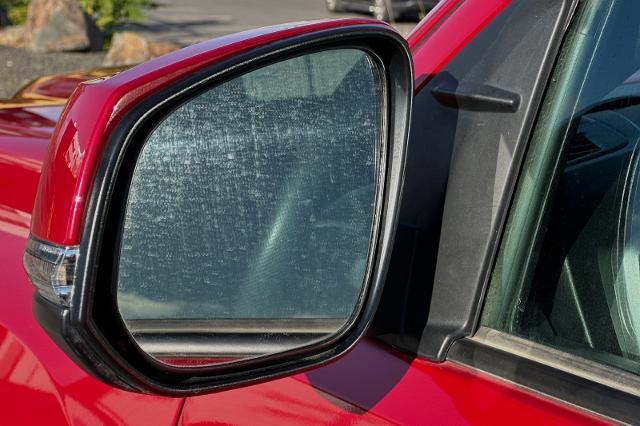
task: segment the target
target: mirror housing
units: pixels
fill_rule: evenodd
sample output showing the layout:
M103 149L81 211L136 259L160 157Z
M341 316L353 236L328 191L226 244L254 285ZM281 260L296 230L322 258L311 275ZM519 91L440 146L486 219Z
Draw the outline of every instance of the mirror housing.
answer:
M138 66L109 78L83 83L76 89L58 123L42 173L32 219L31 236L25 255L25 267L37 291L34 297L34 312L39 322L62 349L87 371L108 384L132 391L175 396L194 395L282 377L325 363L345 353L363 336L377 308L393 243L404 173L404 166L413 91L411 56L404 39L388 25L370 19L344 19L277 26L224 37L192 46ZM116 206L118 185L132 173L132 165L125 160L136 132L148 132L158 124L152 118L157 111L170 111L192 93L206 85L210 87L269 63L308 52L346 47L364 50L376 58L385 81L384 99L386 106L380 130L383 140L383 161L378 182L379 206L370 243L370 267L358 311L348 326L326 338L305 346L268 355L220 365L172 365L161 362L143 351L132 336L118 310L116 273L105 265L112 265L118 236L110 227L121 213Z

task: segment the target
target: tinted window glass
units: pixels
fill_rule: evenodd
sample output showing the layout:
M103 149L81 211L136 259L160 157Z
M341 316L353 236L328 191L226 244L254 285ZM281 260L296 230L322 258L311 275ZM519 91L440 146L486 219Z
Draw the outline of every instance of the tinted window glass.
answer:
M638 184L638 156L640 137L640 3L629 0L616 2L592 1L585 2L566 42L520 179L519 187L494 274L483 316L484 324L587 357L634 371L640 371L640 287L640 250Z

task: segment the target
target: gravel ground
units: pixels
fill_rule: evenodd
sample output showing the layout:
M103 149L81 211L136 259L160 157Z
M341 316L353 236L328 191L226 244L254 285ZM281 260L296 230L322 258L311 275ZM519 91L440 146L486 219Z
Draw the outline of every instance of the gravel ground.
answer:
M71 71L95 68L100 66L104 57L104 53L72 53L38 54L28 52L24 50L0 46L0 99L12 97L14 93L24 85L34 79L45 75Z

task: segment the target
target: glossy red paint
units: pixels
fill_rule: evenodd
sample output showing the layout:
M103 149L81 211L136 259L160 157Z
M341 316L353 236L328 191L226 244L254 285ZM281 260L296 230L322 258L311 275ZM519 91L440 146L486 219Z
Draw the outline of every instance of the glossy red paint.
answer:
M434 29L438 27L441 22L444 22L445 17L464 0L442 0L433 8L427 16L418 23L408 35L407 39L409 47L412 51L418 47L422 42L426 41Z
M27 88L16 95L17 97L32 98L45 98L64 99L69 97L80 83L92 79L92 77L79 75L75 76L63 76L39 80L31 84Z
M571 408L537 396L505 382L499 381L464 367L450 363L436 364L417 359L412 360L380 344L365 340L346 356L330 365L306 374L240 389L188 399L183 410L181 425L188 426L216 424L275 424L279 425L320 424L370 425L387 424L422 425L426 424L449 425L469 424L570 425L596 425L607 424L604 420L589 417Z
M336 25L372 22L368 20L345 20L332 23L323 22L265 29L208 42L146 64L101 83L81 85L84 101L75 96L56 130L55 142L47 149L61 107L43 103L0 106L0 254L4 291L0 303L0 423L5 424L224 424L471 424L597 424L603 422L589 414L452 363L435 364L419 359L410 359L375 341L365 340L337 362L301 375L239 389L188 399L183 407L183 400L134 394L111 388L90 377L63 353L36 322L31 311L33 290L23 270L22 260L38 180L44 158L49 157L40 182L40 200L31 230L39 237L63 244L76 243L85 197L104 138L114 118L160 84L166 84L202 65L273 40ZM444 0L408 38L413 49L417 88L436 72L509 2L498 0Z
M29 83L19 90L14 96L13 100L20 99L66 101L71 95L78 85L83 82L112 75L125 69L125 67L118 67L116 68L105 68L94 70L87 70L79 72L66 73L41 77Z
M97 163L114 124L127 111L149 94L215 62L268 43L307 33L339 27L367 24L389 29L389 25L370 19L342 19L317 21L269 27L223 37L191 46L137 66L105 80L80 84L72 96L53 137L48 156L43 170L32 218L31 233L39 239L62 245L79 244L81 221Z
M26 238L28 234L32 208L40 173L42 158L62 107L42 106L32 103L17 107L12 107L0 109L0 230L15 236Z
M36 108L30 108L29 103L18 107L11 107L0 109L0 135L9 136L27 136L38 138L50 138L57 121L55 121L62 111L62 106L54 106L47 108L43 106L39 106Z
M89 376L61 351L37 323L32 313L33 288L25 274L22 261L36 189L53 126L63 108L32 103L20 107L0 109L0 253L3 296L0 300L0 424L93 425L146 424L151 418L154 425L175 425L182 405L183 400L133 394L107 386ZM7 133L3 129L23 126L23 131Z
M511 3L511 0L458 1L454 0L447 0L426 17L424 22L408 36L408 41L411 48L414 62L414 72L415 78L414 87L417 93L429 79L438 72L456 55L490 22ZM446 25L440 24L446 21Z

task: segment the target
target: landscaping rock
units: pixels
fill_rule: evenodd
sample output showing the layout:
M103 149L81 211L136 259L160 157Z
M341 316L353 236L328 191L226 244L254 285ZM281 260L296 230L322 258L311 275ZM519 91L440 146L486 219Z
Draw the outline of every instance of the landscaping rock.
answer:
M161 56L179 49L182 47L172 42L153 41L149 41L149 45L151 58L149 59Z
M112 39L111 45L103 64L106 66L131 65L143 62L150 57L150 52L149 43L147 39L132 32L121 32L115 34Z
M103 37L93 21L82 9L77 0L31 0L28 7L27 18L26 44L29 49L35 52L57 52L70 51L101 50L103 43Z
M24 25L17 25L15 26L9 26L0 30L0 45L5 46L19 48L23 48L25 45L26 33L26 29Z
M155 42L147 39L133 32L121 32L115 34L112 40L111 46L103 63L106 66L121 66L132 65L144 62L156 57L160 56L180 48L178 45L168 42Z

